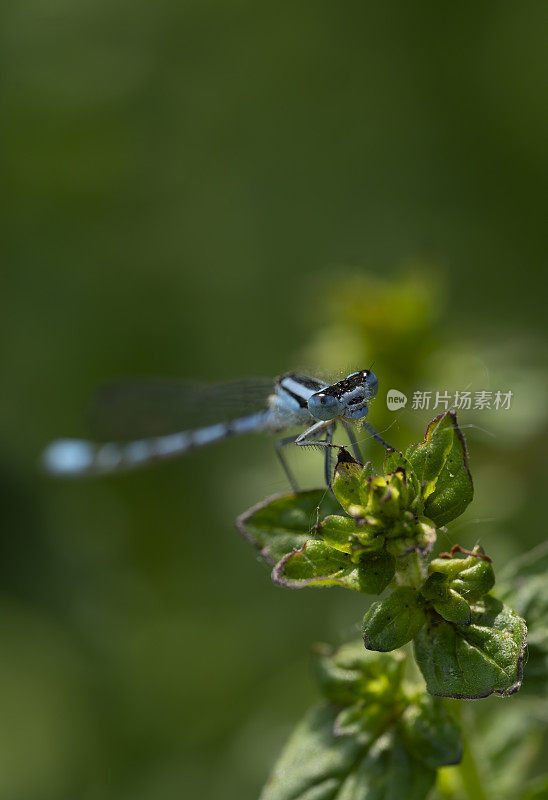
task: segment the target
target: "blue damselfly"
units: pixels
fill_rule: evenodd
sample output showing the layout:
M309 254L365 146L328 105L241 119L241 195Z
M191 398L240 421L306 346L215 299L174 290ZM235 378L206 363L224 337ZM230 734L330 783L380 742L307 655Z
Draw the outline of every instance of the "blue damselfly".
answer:
M312 446L325 448L325 474L327 485L331 485L331 452L335 427L340 423L345 429L355 456L362 459L352 425L357 422L378 442L388 449L393 449L365 420L369 401L377 394L378 380L372 370L360 370L331 385L317 378L290 372L272 381L261 379L219 384L197 384L162 382L121 383L108 386L98 395L94 416L97 441L78 439L60 439L53 442L44 451L42 462L50 474L72 477L113 473L158 461L174 458L191 450L209 445L227 438L253 432L278 433L295 425L306 429L300 434L279 439L276 443L276 452L293 489L297 485L282 453L282 448L291 443L301 447Z

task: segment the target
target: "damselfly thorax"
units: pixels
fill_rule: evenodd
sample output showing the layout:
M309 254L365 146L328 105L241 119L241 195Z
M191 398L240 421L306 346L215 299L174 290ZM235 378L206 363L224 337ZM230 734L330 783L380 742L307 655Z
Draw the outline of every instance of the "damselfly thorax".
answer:
M291 372L272 381L260 379L218 384L195 384L154 381L114 384L105 388L98 396L94 413L96 441L77 439L59 439L49 445L43 453L43 465L52 474L72 477L119 472L158 461L169 459L228 438L252 432L277 433L294 426L305 428L299 435L285 437L276 441L276 452L292 487L296 489L296 483L282 453L282 448L291 443L302 447L313 446L325 448L325 481L331 486L331 448L339 446L332 442L337 423L346 430L356 457L362 460L352 425L358 422L378 442L388 449L392 449L365 420L369 402L377 393L378 379L370 369L350 374L339 382L330 384L317 378Z

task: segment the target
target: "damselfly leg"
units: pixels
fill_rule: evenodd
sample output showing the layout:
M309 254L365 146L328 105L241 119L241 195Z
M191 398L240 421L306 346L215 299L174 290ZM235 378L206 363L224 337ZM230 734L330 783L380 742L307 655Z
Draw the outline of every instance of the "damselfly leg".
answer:
M329 487L330 491L332 491L332 472L331 467L332 463L331 454L331 446L327 446L325 449L324 472L326 485ZM325 440L328 445L332 445L333 428L327 428L325 436Z
M275 448L276 454L293 491L296 492L299 490L294 476L281 450L287 445L295 443L295 436L290 436L277 440L275 443Z
M388 450L394 450L394 448L384 440L376 430L367 422L363 422L363 427L371 434L372 438L382 445Z
M362 464L362 455L356 438L352 426L348 423L343 421L343 426L345 430L349 440L351 448L355 458Z
M301 439L307 431L296 437L295 436L285 437L276 441L275 446L276 453L286 476L294 492L299 491L297 482L282 452L282 448L290 444L297 444L301 446L319 446L325 448L324 470L326 485L331 489L332 482L331 471L331 447L338 447L332 443L334 429L334 425L326 426L324 425L320 427L325 430L325 438L321 440L302 441ZM312 429L316 430L318 426L314 425Z
M331 421L320 421L311 426L301 434L294 439L295 444L302 447L321 447L325 448L324 472L327 486L332 492L331 459L331 448L339 449L338 445L333 444L332 439L335 426ZM325 439L308 438L311 436L325 430Z

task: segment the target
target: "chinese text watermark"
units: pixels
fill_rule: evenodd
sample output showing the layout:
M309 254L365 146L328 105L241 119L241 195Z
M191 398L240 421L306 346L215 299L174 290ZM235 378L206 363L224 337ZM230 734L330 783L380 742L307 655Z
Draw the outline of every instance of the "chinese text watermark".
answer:
M451 392L446 390L440 391L418 390L413 392L412 398L409 406L410 410L447 410L451 409L462 410L510 410L514 393L510 390L504 391L499 390L493 391L482 390L478 391L459 390ZM398 390L392 389L387 392L387 407L393 411L399 410L405 407L408 402L407 396Z

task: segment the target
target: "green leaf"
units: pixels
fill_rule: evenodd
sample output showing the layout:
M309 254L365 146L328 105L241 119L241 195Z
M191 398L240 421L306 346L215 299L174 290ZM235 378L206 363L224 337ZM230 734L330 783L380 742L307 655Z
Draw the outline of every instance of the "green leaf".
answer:
M365 554L361 559L359 565L359 570L361 591L368 594L381 594L394 577L396 568L396 562L394 557L388 553L384 552Z
M406 749L398 728L377 739L355 771L349 775L340 792L331 796L325 795L335 800L424 800L435 782L435 771L416 758ZM317 800L315 795L307 795L298 799L301 800Z
M527 658L524 668L523 691L546 697L548 693L548 540L510 562L497 581L497 594L527 620L528 636Z
M334 800L343 796L341 792L348 776L365 755L366 747L353 737L335 737L333 733L334 724L338 711L334 706L322 706L311 709L295 730L284 748L267 783L260 796L260 800Z
M383 652L393 650L402 646L413 638L425 623L425 618L422 601L417 591L411 588L402 587L397 589L384 600L373 603L365 614L362 627L362 631L365 647L369 650L374 650Z
M267 562L275 564L285 555L299 548L312 536L317 521L327 514L341 509L338 503L325 489L307 491L274 496L253 507L239 516L236 522L237 528L248 541L256 547Z
M408 749L420 760L432 768L461 763L463 752L463 742L460 728L456 721L447 710L440 699L427 695L423 695L416 704L410 705L405 712L401 721L402 734Z
M424 441L420 443L410 445L406 450L405 455L421 487L421 492L424 499L428 498L434 490L437 479L445 465L447 455L453 447L453 424L447 412L435 418L428 426Z
M348 554L336 550L320 540L309 539L299 550L288 554L273 568L272 579L277 585L293 588L339 586L371 594L379 593L390 583L395 571L395 560L387 554L381 553L365 556L356 565Z
M381 702L372 700L363 702L345 708L340 711L335 721L334 732L336 736L350 736L359 737L363 743L371 743L384 731L391 720L392 708Z
M370 746L353 736L335 736L333 732L337 711L333 706L313 708L296 729L286 745L259 800L424 800L435 779L435 772L413 756L407 749L397 727L379 738Z
M279 585L294 588L301 588L307 586L342 586L360 591L358 568L351 560L348 554L342 553L332 548L322 541L309 539L300 549L285 556L274 568L272 575L274 582Z
M334 725L334 732L336 736L356 736L366 731L369 720L369 716L365 711L369 711L370 707L374 706L376 711L380 710L380 704L376 703L368 704L367 706L363 703L357 703L342 709L337 716Z
M458 728L439 700L414 691L410 694L408 685L404 682L405 658L402 652L378 654L365 651L361 642L350 642L334 651L324 645L318 647L316 663L323 693L336 704L311 709L287 743L259 800L424 800L435 780L435 769L441 765L457 763L463 751Z
M352 516L365 516L365 497L362 486L364 478L368 475L369 470L354 459L345 449L341 448L339 452L338 459L335 469L333 483L333 491L337 499L346 512Z
M496 693L506 696L518 690L522 679L522 662L527 630L524 621L514 611L491 596L487 596L472 608L471 624L467 627L446 622L439 617L432 616L415 637L415 657L426 681L428 693L436 695L458 698L480 698Z
M448 589L446 597L440 600L434 601L433 604L435 611L447 621L457 624L468 626L471 622L471 609L468 603L462 596L452 589Z
M464 437L457 424L456 412L448 411L435 418L428 427L424 442L409 447L405 454L421 486L422 497L425 499L424 512L438 527L444 525L462 514L472 499L473 495L473 485L467 462L467 455Z
M363 661L361 657L364 652L362 642L358 641L345 645L336 651L324 644L315 645L314 652L316 657L314 661L315 673L323 695L330 701L339 705L348 706L358 701L362 695L362 686L364 682L363 669Z

